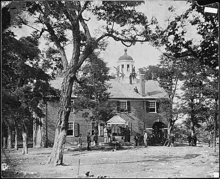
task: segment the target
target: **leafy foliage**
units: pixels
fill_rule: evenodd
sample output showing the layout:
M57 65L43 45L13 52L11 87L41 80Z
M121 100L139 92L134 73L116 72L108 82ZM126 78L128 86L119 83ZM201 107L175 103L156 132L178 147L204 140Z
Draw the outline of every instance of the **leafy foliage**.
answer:
M164 47L165 51L166 51L161 58L160 67L166 70L161 73L167 80L159 82L163 88L167 91L170 97L172 97L175 91L175 84L176 80L181 81L182 85L183 96L178 97L182 102L179 113L188 114L187 122L189 122L190 130L194 131L194 127L200 127L204 122L209 120L210 117L206 115L212 110L206 101L212 101L214 108L213 118L216 118L218 114L216 109L218 105L215 101L218 99L216 82L218 74L218 42L216 38L218 37L217 33L219 25L217 19L217 15L207 14L204 13L204 7L201 7L194 3L193 3L189 9L184 13L174 18L174 20L170 21L168 25L165 29L159 28L158 29L159 38L153 43L157 47ZM196 43L193 39L188 39L186 28L189 24L197 28L197 33L201 37L200 41ZM155 71L155 67L147 70L150 71ZM159 76L157 76L157 80L159 81Z
M15 34L9 30L3 32L2 39L3 37L2 46L2 99L2 114L3 120L8 126L12 127L17 126L20 130L24 125L29 128L29 132L33 129L32 125L33 113L34 111L39 117L43 117L44 115L39 105L43 99L46 95L51 94L57 95L57 92L52 88L50 86L48 81L52 78L47 74L42 69L40 65L41 58L40 57L41 52L38 47L39 43L37 39L33 36L22 37L17 40ZM12 24L8 24L9 27Z
M114 109L108 101L110 95L108 91L109 86L107 82L110 78L109 74L108 76L109 69L110 68L106 67L106 63L95 54L92 54L87 62L82 68L80 74L81 72L81 77L78 79L81 81L79 85L77 85L73 93L77 96L74 102L73 106L76 111L81 110L88 109L92 110L90 116L87 112L82 115L87 118L89 118L88 117L93 120L99 120L106 121L112 117L113 115L113 109Z

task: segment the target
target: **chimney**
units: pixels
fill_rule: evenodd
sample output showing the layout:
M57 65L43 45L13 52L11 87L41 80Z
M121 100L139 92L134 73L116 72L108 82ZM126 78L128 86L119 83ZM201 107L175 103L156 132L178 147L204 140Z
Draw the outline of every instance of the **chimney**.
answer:
M145 96L145 74L140 74L140 93L142 97Z

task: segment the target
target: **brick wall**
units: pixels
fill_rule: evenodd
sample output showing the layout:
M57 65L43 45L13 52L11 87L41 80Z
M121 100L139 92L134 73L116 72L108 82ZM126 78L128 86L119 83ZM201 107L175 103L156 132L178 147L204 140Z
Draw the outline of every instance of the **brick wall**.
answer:
M131 135L133 136L137 133L143 134L144 127L145 128L152 128L152 127L155 121L156 123L159 117L162 121L162 116L156 113L147 113L145 109L145 102L143 101L130 101L131 108L131 112L130 113L126 112L116 113L119 115L125 120L128 121L129 126L131 130ZM48 102L47 108L48 134L48 139L50 143L53 143L55 134L56 118L57 113L59 108L59 102L57 101L55 102ZM86 143L86 138L88 131L89 131L91 135L91 125L89 121L82 117L82 113L86 111L80 111L75 114L72 112L70 113L69 122L78 123L79 125L79 131L82 135L83 144L84 143ZM72 136L67 135L66 141L67 145L77 145L78 137L74 137L74 132ZM99 136L99 142L103 142L104 138ZM111 101L116 106L117 101ZM132 136L131 138L131 142L134 142Z

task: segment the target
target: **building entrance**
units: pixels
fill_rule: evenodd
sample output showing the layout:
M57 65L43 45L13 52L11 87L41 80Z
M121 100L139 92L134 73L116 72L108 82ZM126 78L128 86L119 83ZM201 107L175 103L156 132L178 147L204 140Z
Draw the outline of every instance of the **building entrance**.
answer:
M151 135L149 139L149 141L151 145L163 145L166 139L166 132L167 130L165 129L166 127L164 123L162 122L155 122L152 127L153 130Z

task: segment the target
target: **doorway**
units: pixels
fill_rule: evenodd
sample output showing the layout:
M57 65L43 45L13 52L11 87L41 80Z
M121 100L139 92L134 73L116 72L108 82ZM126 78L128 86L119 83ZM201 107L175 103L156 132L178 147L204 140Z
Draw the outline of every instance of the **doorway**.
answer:
M166 133L164 129L165 127L166 129L166 125L162 122L155 122L152 127L153 130L150 138L152 146L153 145L163 145L165 141L166 137Z

